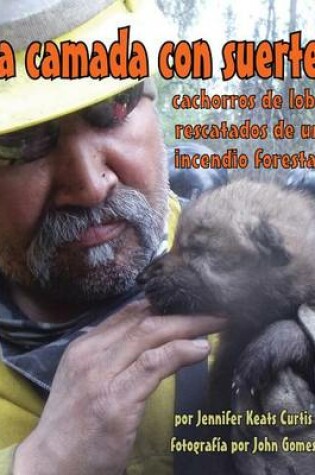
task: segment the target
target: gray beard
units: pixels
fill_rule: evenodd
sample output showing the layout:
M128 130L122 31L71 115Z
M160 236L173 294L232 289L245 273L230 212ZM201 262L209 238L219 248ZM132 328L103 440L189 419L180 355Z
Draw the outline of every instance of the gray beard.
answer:
M32 289L45 293L59 301L80 303L93 302L120 294L128 290L134 285L137 275L150 262L162 239L163 234L166 203L159 203L160 213L152 208L142 193L128 188L121 188L108 198L104 204L93 208L85 208L73 207L66 209L49 211L44 218L36 235L29 246L26 256L27 267L32 276ZM63 245L78 240L81 234L91 226L99 225L115 221L124 220L136 235L136 242L130 247L125 235L95 247L75 251L62 248ZM117 258L123 254L123 259Z

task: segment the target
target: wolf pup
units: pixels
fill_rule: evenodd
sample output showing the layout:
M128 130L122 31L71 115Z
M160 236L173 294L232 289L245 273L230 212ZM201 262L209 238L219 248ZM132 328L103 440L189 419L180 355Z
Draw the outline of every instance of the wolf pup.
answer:
M257 182L246 179L237 179L226 185L204 194L185 208L180 218L174 244L170 252L157 259L139 276L146 294L155 309L164 314L184 313L189 314L197 313L227 317L227 329L221 334L219 348L210 378L210 412L220 412L231 407L232 386L236 391L241 384L249 384L253 391L266 382L265 378L288 364L299 365L304 369L309 348L307 339L294 322L298 308L302 303L315 304L315 207L311 198L299 191L286 189L274 182ZM251 351L250 343L267 327L280 320L286 320L283 333L268 331L275 336L261 345L261 352L250 354L251 365L242 365L240 356L246 347L247 353ZM290 345L286 342L290 333ZM238 366L238 374L233 373Z

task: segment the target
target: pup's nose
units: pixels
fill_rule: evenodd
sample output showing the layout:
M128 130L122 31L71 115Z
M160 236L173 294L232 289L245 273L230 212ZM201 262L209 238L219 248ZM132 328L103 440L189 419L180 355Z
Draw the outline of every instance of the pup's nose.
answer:
M142 286L143 286L154 277L158 274L162 272L164 266L165 258L169 255L168 253L157 257L138 275L137 279L137 283Z

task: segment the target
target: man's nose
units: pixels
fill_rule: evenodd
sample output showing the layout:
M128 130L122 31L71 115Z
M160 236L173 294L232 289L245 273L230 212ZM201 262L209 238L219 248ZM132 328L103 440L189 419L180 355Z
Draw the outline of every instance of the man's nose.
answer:
M59 141L53 157L54 181L53 191L54 197L54 203L56 207L69 206L78 206L91 207L102 203L113 191L119 180L116 174L107 164L106 147L103 143L100 145L99 135L92 130L79 118L63 119Z

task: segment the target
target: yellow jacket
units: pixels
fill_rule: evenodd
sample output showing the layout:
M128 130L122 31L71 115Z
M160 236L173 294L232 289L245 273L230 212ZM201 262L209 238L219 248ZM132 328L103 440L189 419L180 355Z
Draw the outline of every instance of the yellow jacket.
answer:
M163 381L156 392L152 395L148 402L143 422L140 428L132 457L127 471L128 475L152 474L157 475L172 475L172 458L169 448L169 441L171 437L173 428L173 412L175 387L174 378L172 377ZM44 406L44 402L29 382L12 370L0 363L0 475L10 475L15 446L20 442L34 429L39 419Z

